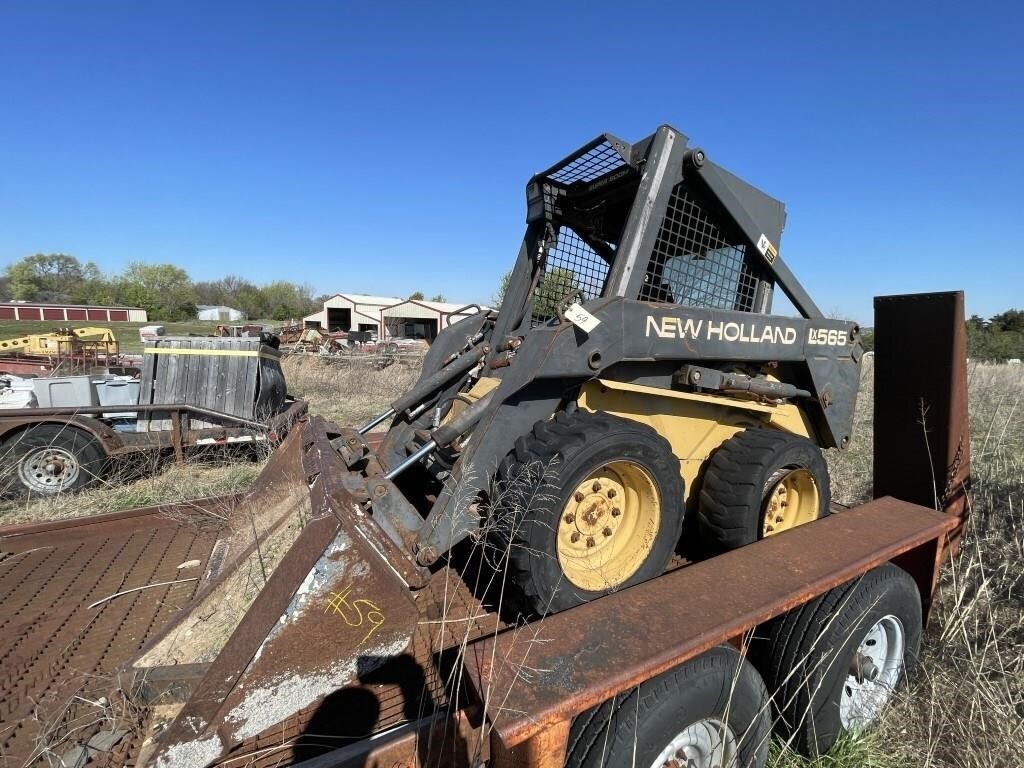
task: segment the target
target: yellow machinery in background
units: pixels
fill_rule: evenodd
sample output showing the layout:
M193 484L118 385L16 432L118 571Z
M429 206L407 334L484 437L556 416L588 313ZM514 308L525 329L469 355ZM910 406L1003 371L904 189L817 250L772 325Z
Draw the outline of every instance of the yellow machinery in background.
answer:
M60 358L103 353L107 359L118 354L118 343L115 335L109 327L89 327L73 328L67 327L55 329L49 333L33 334L10 338L0 339L0 355L16 353L26 355Z

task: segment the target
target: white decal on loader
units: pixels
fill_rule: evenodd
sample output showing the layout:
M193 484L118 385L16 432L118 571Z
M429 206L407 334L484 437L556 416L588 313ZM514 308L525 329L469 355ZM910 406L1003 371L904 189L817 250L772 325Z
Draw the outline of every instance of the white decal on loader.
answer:
M848 341L846 331L837 329L809 328L808 345L833 346L837 346L842 347L847 345Z
M646 336L650 336L652 329L659 338L696 338L699 334L704 320L695 321L690 319L684 319L676 317L663 317L660 322L653 316L647 316Z
M765 257L769 264L773 264L777 257L777 250L765 234L762 233L760 236L756 245L761 254Z
M646 336L656 335L660 338L699 339L704 329L704 340L766 344L767 343L788 345L795 344L797 337L797 330L793 327L766 325L760 327L757 323L717 322L710 321L705 325L703 320L684 319L677 317L664 317L660 319L647 315Z

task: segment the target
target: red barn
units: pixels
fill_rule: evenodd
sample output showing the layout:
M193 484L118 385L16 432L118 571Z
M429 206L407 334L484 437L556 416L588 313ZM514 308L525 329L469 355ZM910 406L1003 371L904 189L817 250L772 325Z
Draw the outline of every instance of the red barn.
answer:
M56 304L32 302L0 302L0 320L44 321L63 322L148 322L146 310L130 307L111 307L90 305Z

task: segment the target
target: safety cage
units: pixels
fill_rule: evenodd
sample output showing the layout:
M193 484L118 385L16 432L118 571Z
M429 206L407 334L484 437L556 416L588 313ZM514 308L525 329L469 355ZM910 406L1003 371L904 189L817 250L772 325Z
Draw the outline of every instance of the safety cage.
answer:
M542 261L536 266L531 315L533 327L555 318L562 300L574 294L583 303L602 296L639 187L641 172L630 146L606 133L534 178L528 189L528 222L544 222L544 231L533 257ZM757 312L769 311L773 285L771 278L758 259L752 257L748 243L734 229L727 215L699 202L700 195L684 180L675 185L663 213L656 241L647 261L644 282L636 298L645 301L672 303L685 306Z

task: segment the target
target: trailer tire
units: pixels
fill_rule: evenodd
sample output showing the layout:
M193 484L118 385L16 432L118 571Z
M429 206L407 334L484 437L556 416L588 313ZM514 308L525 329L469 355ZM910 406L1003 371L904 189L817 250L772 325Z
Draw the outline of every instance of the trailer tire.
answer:
M5 458L2 482L2 494L17 497L36 495L54 495L64 492L76 492L93 486L102 478L107 458L97 440L83 430L68 425L42 424L31 427L5 440L0 450Z
M829 515L830 489L828 469L820 449L806 438L770 429L747 429L725 441L708 461L699 497L698 523L704 555L712 555L745 546L763 537Z
M702 655L647 681L620 697L606 702L576 718L570 730L566 767L571 768L629 768L633 766L659 766L673 759L678 765L699 768L725 767L762 768L766 765L771 726L767 690L757 671L732 646L718 646Z
M508 568L509 581L527 611L541 615L561 611L662 574L681 535L684 505L679 463L667 441L646 425L602 413L560 411L553 419L536 423L531 433L520 438L499 468L491 496L493 506L488 527L498 566Z
M761 670L778 714L777 729L799 753L813 758L828 751L842 732L870 729L896 689L902 686L917 662L922 632L922 608L918 587L910 575L896 566L888 563L778 618L769 627L767 645L759 656ZM872 666L879 671L875 680L868 679Z

